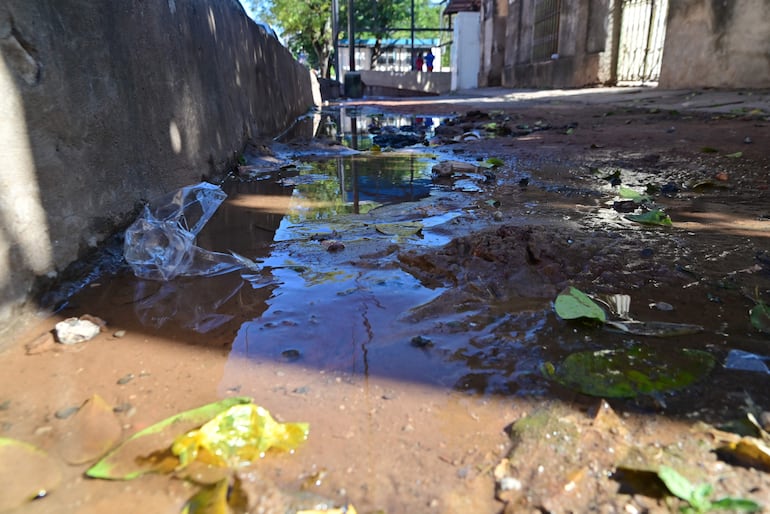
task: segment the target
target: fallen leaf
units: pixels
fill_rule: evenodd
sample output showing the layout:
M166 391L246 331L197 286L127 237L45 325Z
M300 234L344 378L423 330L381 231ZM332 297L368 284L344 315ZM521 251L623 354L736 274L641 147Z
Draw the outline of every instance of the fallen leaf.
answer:
M179 469L183 468L192 461L198 459L207 464L233 468L262 459L269 448L291 452L307 439L309 427L307 423L280 423L274 420L269 411L252 403L234 405L220 413L197 429L188 432L176 438L172 446L172 451L179 459Z
M61 438L59 445L61 455L69 464L82 464L93 460L102 456L118 442L122 433L121 425L110 406L97 393L89 399L65 425L67 431Z
M752 325L758 330L766 334L770 334L770 306L759 301L749 312Z
M179 434L201 425L232 406L251 403L251 398L243 397L232 397L174 415L136 433L108 454L86 472L88 477L116 480L130 480L147 473L163 469L170 465L163 459L172 458L171 469L179 463L169 451L171 445ZM166 456L161 453L167 451Z
M756 467L765 471L770 471L770 448L764 442L757 438L746 436L720 447L718 451L729 455L740 462L746 465Z
M663 212L657 209L636 215L632 214L626 215L626 218L632 221L643 224L667 226L672 226L673 224L669 216Z
M374 226L377 231L383 234L387 235L404 237L407 236L415 235L421 232L423 228L423 224L419 222L400 222L396 223L391 223L375 224Z
M606 321L606 314L602 308L592 300L584 293L574 287L571 286L557 296L554 305L557 315L563 319L575 319L582 318L595 319L602 322Z

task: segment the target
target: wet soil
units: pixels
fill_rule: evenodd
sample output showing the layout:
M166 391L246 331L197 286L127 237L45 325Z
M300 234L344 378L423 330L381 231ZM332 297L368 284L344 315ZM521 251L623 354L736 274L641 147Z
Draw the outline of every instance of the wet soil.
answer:
M253 151L240 175L223 185L230 197L202 233L197 244L214 251L234 251L261 262L262 272L159 282L137 280L122 262L92 279L74 296L57 297L61 308L0 355L0 435L34 443L61 460L62 483L47 496L19 508L17 512L138 512L177 512L197 488L188 482L155 475L127 482L85 479L87 465L64 462L74 424L62 412L98 394L114 407L124 437L172 414L229 396L248 395L282 421L309 421L311 437L294 455L271 454L248 470L253 512L287 512L349 502L360 512L674 512L684 503L663 494L659 482L637 474L670 464L694 483L712 483L715 499L730 495L770 505L770 479L760 466L742 466L717 454L714 427L770 410L767 372L730 369L724 365L732 349L767 358L770 336L751 325L747 312L757 299L770 303L770 123L768 111L659 109L653 102L608 104L423 101L368 100L344 104L365 113L439 117L444 122L419 136L427 143L391 152L366 152L360 159L336 157L349 151L336 138L296 139ZM604 402L544 378L543 363L558 363L574 352L624 348L645 344L662 354L683 347L708 351L718 363L706 378L680 390ZM699 324L701 333L671 337L639 336L559 319L553 308L553 298L569 284L593 295L629 294L634 319ZM96 339L70 347L47 341L29 351L29 344L61 319L88 313L105 319L108 326ZM674 226L646 226L627 220L628 202L619 196L620 187L634 188L671 217ZM436 178L431 170L455 162L456 167ZM500 160L496 167L478 166L491 157Z

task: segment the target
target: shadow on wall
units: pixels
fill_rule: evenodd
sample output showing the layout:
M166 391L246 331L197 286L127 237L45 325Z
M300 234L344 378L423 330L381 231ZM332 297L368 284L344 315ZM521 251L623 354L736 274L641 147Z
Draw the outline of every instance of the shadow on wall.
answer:
M248 18L237 0L182 2L86 4L70 2L45 3L11 0L0 6L0 86L2 90L0 132L7 143L0 152L4 163L0 208L0 317L6 335L12 333L27 314L38 309L31 297L34 289L57 278L67 265L84 255L126 222L138 202L203 178L216 179L236 160L246 141L277 135L315 103L312 75L282 45Z

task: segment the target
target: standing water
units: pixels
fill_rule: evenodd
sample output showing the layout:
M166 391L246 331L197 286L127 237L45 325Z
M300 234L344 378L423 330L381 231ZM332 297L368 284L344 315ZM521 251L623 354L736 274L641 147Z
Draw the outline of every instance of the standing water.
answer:
M609 286L657 307L676 303L681 320L699 320L702 303L679 298L670 273L657 262L681 259L682 234L656 247L657 233L642 232L595 205L600 194L571 179L568 167L541 170L539 188L519 179L468 168L439 180L431 170L447 158L421 152L421 144L402 152L379 152L378 147L429 137L436 122L429 118L396 119L401 130L387 129L389 120L365 118L355 111L321 123L339 140L370 153L320 158L297 154L290 165L245 172L221 185L228 197L197 236L196 247L221 254L234 252L258 265L204 277L181 276L167 281L139 279L124 265L103 274L63 300L56 319L89 314L105 319L108 328L96 339L71 347L43 345L2 354L0 421L4 436L33 441L53 455L68 455L76 444L71 415L97 393L112 407L121 439L176 413L227 397L248 396L280 420L309 422L309 439L292 454L270 453L242 478L266 511L285 512L350 503L360 512L498 512L493 473L511 446L506 427L546 399L563 399L581 409L596 403L544 378L544 372L573 354L631 349L639 356L640 335L563 322L554 313L553 299L571 281L590 276L597 288ZM70 458L60 471L63 483L46 498L24 505L22 512L178 512L198 486L154 474L126 482L83 479L86 462ZM666 396L651 393L632 406L646 413L667 407L686 418L704 397L715 412L736 400L719 392L734 391L733 376L719 368L701 388ZM704 320L707 331L671 339L647 338L643 342L675 363L680 347L706 348L720 357L727 353L720 320ZM547 462L531 462L532 473L559 476L566 456ZM553 431L541 435L558 453L566 436ZM756 398L763 396L761 381L748 379L742 385ZM757 338L746 336L742 349L759 353ZM672 418L656 421L663 432L680 421ZM550 187L545 181L558 177L568 183ZM36 333L50 331L52 320L45 320ZM581 209L601 216L576 216ZM703 285L694 277L691 292ZM608 454L600 443L594 452ZM107 432L100 420L96 432Z

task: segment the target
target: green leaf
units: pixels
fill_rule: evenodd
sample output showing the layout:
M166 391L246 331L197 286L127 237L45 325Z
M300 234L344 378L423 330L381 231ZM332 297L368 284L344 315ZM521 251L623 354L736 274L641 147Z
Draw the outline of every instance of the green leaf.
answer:
M499 167L504 165L504 161L502 159L495 157L491 157L486 159L485 163L491 165L491 167Z
M637 203L641 203L647 201L649 201L649 197L640 193L633 189L625 187L620 187L618 193L621 198L630 199Z
M677 497L683 500L690 502L691 499L695 490L694 486L684 477L671 467L665 465L661 465L658 471L658 476L670 492Z
M662 211L657 209L656 209L638 215L630 214L625 217L632 221L643 224L667 226L672 226L673 224L669 216Z
M201 425L232 406L252 403L251 398L243 397L229 398L177 414L150 426L138 432L125 441L88 470L85 472L88 477L116 480L131 480L149 472L158 471L159 464L148 459L150 455L167 450L178 435Z
M770 334L770 306L759 301L749 312L752 325L758 330L766 334Z
M419 222L401 222L399 223L389 223L375 224L374 226L375 230L385 235L406 236L417 235L423 228L423 224Z
M753 501L748 499L726 497L710 503L713 509L736 510L751 512L757 512L763 509L761 505Z
M738 158L742 157L743 153L740 151L737 152L729 154L727 154L726 157L733 158Z
M557 296L554 305L557 315L563 319L573 319L584 318L595 319L601 322L606 322L606 314L602 308L592 300L584 293L574 287L571 286Z
M713 492L713 487L707 483L703 483L698 485L694 488L689 501L691 505L697 510L702 511L706 511L710 509L711 505L709 498Z
M715 358L710 354L699 350L681 349L656 350L640 345L636 345L629 348L571 353L559 366L541 367L541 372L546 378L554 380L564 386L588 395L600 397L631 398L642 394L651 395L683 388L708 375L715 364Z

